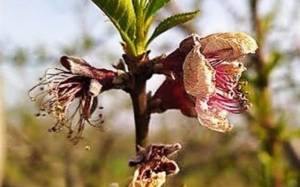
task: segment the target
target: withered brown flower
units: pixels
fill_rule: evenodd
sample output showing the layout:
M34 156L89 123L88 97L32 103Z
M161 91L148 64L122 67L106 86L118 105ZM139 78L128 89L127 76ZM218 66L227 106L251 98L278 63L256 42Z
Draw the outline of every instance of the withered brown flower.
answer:
M221 33L213 34L203 38L195 34L190 36L181 42L180 47L171 54L162 62L167 70L173 72L175 76L174 80L167 79L157 91L154 98L160 100L162 109L168 109L177 108L181 110L183 114L197 117L201 125L216 131L223 132L231 130L232 126L227 118L228 112L233 113L240 113L244 111L248 108L248 103L247 99L241 90L242 86L239 80L241 76L242 72L246 70L241 60L244 56L250 53L254 53L257 48L256 41L248 35L244 33L236 32L238 33ZM164 91L168 88L168 94Z
M56 132L66 126L69 130L69 136L74 143L77 143L82 134L85 123L98 127L103 121L100 111L103 108L98 106L98 100L97 96L103 91L112 87L112 82L117 73L109 70L95 68L88 64L84 59L76 57L64 56L59 60L65 69L56 68L48 69L45 74L40 80L41 81L28 92L32 100L38 103L40 109L43 114L49 114L56 118L56 124L49 130L55 132ZM92 120L92 115L98 112L98 113L95 120Z
M130 166L136 166L137 168L134 175L131 185L133 187L148 187L152 186L154 187L158 187L162 186L165 182L166 176L171 175L176 175L179 171L179 167L175 161L168 158L176 153L182 148L180 144L176 143L174 144L152 144L145 148L140 148L137 154L135 159L131 160L129 163Z

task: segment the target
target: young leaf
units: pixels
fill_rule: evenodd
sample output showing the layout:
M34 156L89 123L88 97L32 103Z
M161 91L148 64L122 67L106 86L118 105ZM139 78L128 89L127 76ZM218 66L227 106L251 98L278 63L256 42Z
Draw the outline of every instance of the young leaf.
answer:
M146 17L145 17L146 19L153 15L160 9L167 4L170 0L150 0L147 7L146 12Z
M132 0L133 8L134 6L135 13L137 13L138 9L140 5L140 4L139 0Z
M189 21L194 18L199 14L199 10L191 12L190 12L178 14L172 16L167 18L160 23L155 29L153 33L149 39L147 44L148 44L155 38L164 32L177 25L182 24L188 21Z
M133 46L132 41L134 41L135 37L136 27L136 18L134 8L131 0L92 0L108 17L114 25L118 30L123 40L128 44Z

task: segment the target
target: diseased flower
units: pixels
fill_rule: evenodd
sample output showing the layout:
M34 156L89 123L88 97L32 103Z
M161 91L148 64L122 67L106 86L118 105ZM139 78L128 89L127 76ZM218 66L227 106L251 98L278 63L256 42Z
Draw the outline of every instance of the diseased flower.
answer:
M175 80L167 80L164 84L171 81L176 91L176 95L184 95L186 92L190 97L183 97L176 101L176 97L173 93L173 89L168 91L168 99L174 102L180 102L178 105L172 103L185 114L188 110L180 104L194 102L193 107L195 111L191 110L190 116L194 116L195 112L200 123L204 126L216 131L223 132L229 131L233 128L227 118L228 112L233 113L240 113L244 111L248 108L248 102L241 89L242 85L239 81L242 73L246 69L241 62L241 58L250 53L254 53L258 46L253 38L244 33L218 33L202 38L195 34L189 37L182 42L179 49L175 50L176 55L172 54L165 59L164 64L167 69L175 73ZM169 102L164 102L164 93L160 91L166 89L162 86L158 90L154 98L161 100L161 106L165 109L176 108L171 106ZM179 60L172 56L180 56ZM178 66L182 68L180 72Z
M175 161L171 160L168 158L178 152L182 148L180 144L176 143L177 144L170 144L166 145L162 144L154 144L150 145L146 148L140 148L135 159L130 161L129 164L131 166L137 166L132 182L132 187L147 187L149 186L158 187L162 186L165 182L166 176L170 175L174 175L179 172L179 168Z
M112 71L108 70L95 68L88 64L84 59L76 57L64 56L59 60L65 69L56 68L47 70L44 76L40 80L40 82L29 91L30 96L32 100L38 103L41 111L56 117L56 124L48 131L56 132L66 126L69 130L69 137L76 144L81 136L86 123L90 124L90 125L99 127L99 125L103 123L102 114L98 112L97 119L92 120L92 115L103 108L98 106L98 100L97 96L102 92L112 87L112 83L116 73Z
M151 173L149 177L145 179L136 180L139 172L137 169L134 173L134 178L129 187L159 187L163 186L166 181L166 174L165 172L155 173Z

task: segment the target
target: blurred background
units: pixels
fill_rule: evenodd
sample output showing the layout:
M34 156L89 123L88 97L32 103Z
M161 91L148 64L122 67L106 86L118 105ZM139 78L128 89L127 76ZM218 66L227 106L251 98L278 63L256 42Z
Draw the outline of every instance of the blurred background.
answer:
M54 0L50 1L32 0L23 1L15 0L1 0L0 5L0 186L9 187L102 187L116 183L125 187L134 171L128 167L128 161L135 153L133 116L129 96L119 91L106 92L100 96L101 104L104 108L104 130L87 127L84 133L84 139L74 147L66 138L66 133L53 134L46 131L55 121L48 117L36 117L37 109L27 96L28 89L34 85L47 67L59 67L58 58L64 54L84 57L89 62L94 65L109 68L118 61L122 53L119 36L102 12L88 0ZM181 40L194 31L203 36L217 32L241 31L246 32L257 39L259 46L257 54L245 60L248 70L243 79L248 81L247 90L252 106L248 113L229 116L236 127L231 133L222 134L200 127L196 119L190 119L183 116L177 111L169 111L165 113L152 115L150 127L150 142L171 143L180 142L184 148L176 157L181 168L181 173L168 179L166 186L174 187L192 187L211 186L246 187L251 186L300 187L300 26L300 0L193 0L177 1L173 0L157 17L157 21L176 12L200 9L202 14L193 21L165 33L150 46L152 57L165 53L169 53L176 48ZM149 91L154 91L165 78L161 76L154 76L149 83Z

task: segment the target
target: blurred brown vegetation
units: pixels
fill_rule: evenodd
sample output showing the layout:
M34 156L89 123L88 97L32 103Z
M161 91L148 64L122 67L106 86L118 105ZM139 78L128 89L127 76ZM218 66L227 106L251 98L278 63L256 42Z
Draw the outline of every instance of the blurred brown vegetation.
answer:
M246 0L248 13L239 12L239 8L233 6L234 1L213 0L224 8L231 18L235 25L242 26L246 24L247 32L256 37L260 48L252 58L246 59L248 71L243 79L248 81L246 88L253 106L250 111L234 121L238 123L232 133L224 134L212 132L198 126L196 120L183 117L177 112L170 112L163 114L150 128L155 125L155 132L150 132L150 142L172 143L177 142L182 143L184 148L176 158L181 168L180 173L168 180L166 186L174 187L181 186L193 187L208 186L220 186L241 187L252 186L279 187L283 186L292 187L300 186L300 148L299 143L300 133L299 116L300 86L296 76L300 63L300 36L293 35L295 25L299 24L300 18L299 13L300 5L297 0L284 19L281 11L285 10L284 1L274 0L268 0L267 8L261 5L267 1L261 0ZM103 132L89 127L85 133L85 139L77 146L71 145L63 134L50 134L46 131L54 122L49 118L38 118L34 116L34 105L24 104L6 109L6 157L3 186L8 187L39 187L43 186L64 187L84 187L107 186L115 181L121 186L125 186L129 181L133 171L127 164L128 160L134 153L134 133L116 129ZM94 50L100 42L84 31L80 39L61 49L62 53L79 55L87 54ZM192 23L181 26L176 32L185 35L195 31L201 34L202 30L196 22L207 16L202 8L208 0L195 0L193 5L201 8L203 12L201 16ZM9 55L4 57L4 63L8 62L15 63L15 67L24 67L32 56L25 50L18 49ZM36 61L47 63L54 61L53 55L46 52L43 47L39 47L35 54ZM106 118L115 119L120 112L115 110L130 110L128 98L124 97L124 105L106 114ZM161 14L166 14L180 10L185 7L184 2L175 1ZM164 48L176 48L166 43L161 43L157 50ZM105 127L116 126L112 120L107 120ZM3 116L0 111L0 125ZM112 97L118 97L112 93Z

